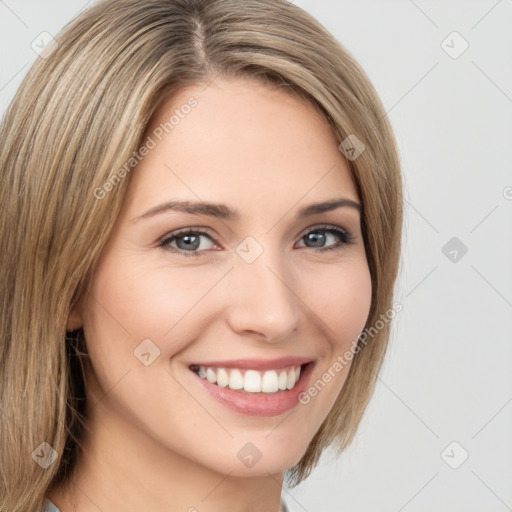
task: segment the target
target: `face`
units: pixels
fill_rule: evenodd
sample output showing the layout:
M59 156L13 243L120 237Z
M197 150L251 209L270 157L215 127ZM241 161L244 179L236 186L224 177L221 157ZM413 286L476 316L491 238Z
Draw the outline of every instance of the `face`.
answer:
M149 150L135 169L120 213L93 275L90 292L69 320L82 324L92 364L86 379L87 392L102 398L94 413L102 425L117 425L134 442L154 446L160 458L180 457L211 470L243 476L281 472L297 463L334 403L346 379L351 362L338 363L365 326L371 303L371 282L361 230L358 193L336 139L325 118L290 93L250 80L217 80L205 89L203 84L185 89L162 105L153 118L144 139ZM175 114L171 129L161 128ZM307 392L319 379L314 396ZM331 202L330 207L311 206Z

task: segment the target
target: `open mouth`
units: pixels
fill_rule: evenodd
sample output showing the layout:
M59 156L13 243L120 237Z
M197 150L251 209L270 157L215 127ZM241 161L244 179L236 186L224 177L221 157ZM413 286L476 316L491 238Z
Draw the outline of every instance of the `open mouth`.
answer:
M300 365L291 365L280 369L260 370L252 369L213 367L194 365L188 367L201 378L219 387L249 393L277 393L281 391L288 391L294 389L300 380L302 372L312 363L307 363Z

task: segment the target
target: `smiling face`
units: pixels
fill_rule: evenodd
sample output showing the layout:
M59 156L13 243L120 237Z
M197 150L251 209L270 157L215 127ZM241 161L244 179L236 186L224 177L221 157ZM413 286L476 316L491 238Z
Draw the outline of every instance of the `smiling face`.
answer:
M251 80L216 80L204 90L204 85L186 88L158 109L147 132L156 144L135 168L122 209L103 252L82 306L71 314L69 328L83 327L93 368L85 380L90 399L89 418L110 434L103 436L105 453L119 450L168 461L180 459L220 473L244 476L281 472L297 463L331 408L347 377L350 362L339 369L335 364L364 328L371 304L371 282L361 230L358 193L335 137L325 118L294 95ZM299 403L296 397L329 371L331 378L307 404ZM158 140L159 127L175 114L171 130ZM182 108L193 96L198 102L193 108ZM331 208L310 206L332 202ZM144 444L145 452L136 452Z

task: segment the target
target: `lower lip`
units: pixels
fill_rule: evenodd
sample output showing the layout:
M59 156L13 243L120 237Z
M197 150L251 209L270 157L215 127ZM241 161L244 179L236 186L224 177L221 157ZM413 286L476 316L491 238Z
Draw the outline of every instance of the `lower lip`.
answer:
M276 416L284 413L296 406L299 402L298 397L307 388L307 383L313 367L313 363L309 363L302 368L299 380L293 388L289 390L284 390L273 393L252 393L241 391L231 389L227 387L221 387L208 381L209 380L203 379L193 372L208 393L219 402L232 410L246 415L255 416Z

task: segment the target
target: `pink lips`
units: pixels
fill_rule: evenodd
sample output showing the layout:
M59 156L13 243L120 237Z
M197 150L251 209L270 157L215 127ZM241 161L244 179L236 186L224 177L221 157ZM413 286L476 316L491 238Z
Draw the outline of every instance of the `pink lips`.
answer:
M287 357L272 360L254 359L244 359L224 361L211 361L192 364L190 368L202 366L208 367L250 369L263 371L268 370L276 370L291 366L301 366L301 376L293 388L272 393L252 393L241 390L234 390L227 387L221 387L196 375L199 383L209 395L228 408L239 413L252 416L274 416L285 413L297 405L299 395L305 390L314 365L311 358Z
M211 361L194 363L192 366L219 367L230 368L251 369L265 371L265 370L280 369L289 366L301 366L312 361L312 358L296 357L284 357L272 360L268 359L243 359L224 361Z

